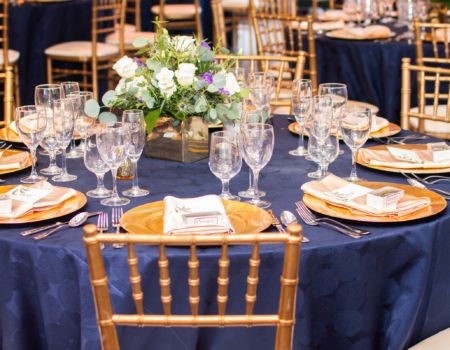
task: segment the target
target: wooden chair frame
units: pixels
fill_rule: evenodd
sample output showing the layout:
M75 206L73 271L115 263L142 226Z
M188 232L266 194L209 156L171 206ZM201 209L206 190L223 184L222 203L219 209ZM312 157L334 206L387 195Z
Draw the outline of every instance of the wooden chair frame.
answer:
M195 11L194 20L190 21L182 20L176 20L166 23L160 25L168 30L173 29L196 29L197 35L201 40L203 38L201 22L200 14L199 9L199 0L194 0ZM159 0L159 21L165 21L164 10L165 0ZM158 30L157 25L155 25L155 33Z
M13 67L8 66L5 72L0 73L0 79L4 79L4 120L0 124L1 127L9 126L14 120L14 78Z
M299 266L302 227L298 225L290 225L287 233L220 234L216 235L138 235L129 233L125 234L97 234L97 225L90 224L84 227L84 241L86 248L99 329L103 350L120 350L116 330L116 325L164 327L201 327L262 326L277 325L277 332L275 346L275 350L287 350L292 348ZM285 243L285 250L278 315L253 315L253 308L255 303L260 261L259 250L260 244ZM101 243L105 244L116 243L127 244L132 295L138 314L122 315L113 313L108 286L108 279L106 275L100 247ZM138 259L133 248L135 244L159 246L159 258L158 262L160 274L161 298L164 310L164 315L146 315L143 311L143 294L138 266ZM249 245L253 245L247 281L246 314L240 315L226 315L225 310L228 299L227 290L229 281L228 270L230 263L227 250L230 245ZM198 315L199 293L199 277L198 270L200 262L197 257L196 246L221 246L221 255L219 260L218 295L218 315ZM171 306L170 281L166 245L190 247L189 270L189 300L191 308L191 315L171 315Z
M291 0L258 0L258 6L255 5L254 0L250 0L250 3L252 11L257 13L277 15L289 15L295 17L297 13L296 10L296 2ZM293 2L295 4L292 6L291 6Z
M215 46L220 42L220 46L223 47L228 48L227 38L226 31L227 29L225 23L225 19L222 0L211 0L211 5L213 16L213 42Z
M140 32L141 30L141 0L127 0L126 13L134 13L135 17L135 22L136 32ZM134 6L130 7L131 6L127 6L131 3L134 3Z
M414 18L415 47L416 51L416 65L422 66L426 63L450 64L449 48L450 38L446 30L450 31L450 24L434 23L421 23L419 18ZM434 56L435 57L424 57L423 52L423 42L421 36L421 28L431 28L431 34ZM440 28L444 29L444 40L445 58L439 58L438 47L438 42L436 38L436 29L440 29Z
M61 82L54 80L74 75L82 75L83 80L80 84L83 89L92 88L94 95L94 99L98 100L98 78L107 79L110 84L109 88L113 89L114 78L111 69L117 59L124 55L124 23L126 8L126 0L92 0L92 57L84 57L47 55L47 80L49 84ZM119 53L105 56L97 58L97 44L99 35L105 35L116 31L115 22L119 20ZM53 68L52 64L53 60L63 61L78 62L82 63L82 70ZM108 76L98 76L98 70L108 69ZM91 71L88 70L88 63L91 63ZM92 79L92 83L88 83L89 75Z

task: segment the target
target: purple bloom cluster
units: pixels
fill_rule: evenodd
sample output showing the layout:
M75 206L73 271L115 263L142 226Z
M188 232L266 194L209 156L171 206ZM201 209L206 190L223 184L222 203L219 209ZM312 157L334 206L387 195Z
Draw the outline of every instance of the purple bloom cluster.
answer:
M140 98L137 98L137 100L141 103L144 101Z
M200 77L209 84L213 84L213 77L212 73L208 72L205 72L207 73L201 74L198 76Z
M220 88L222 89L219 89L219 93L220 93L226 96L230 96L230 93L226 90L224 88Z
M214 63L218 63L220 61L218 59L214 59Z
M201 44L201 46L207 48L207 49L211 49L211 48L206 42L202 41Z
M137 65L142 68L146 68L147 66L136 57L134 57L134 61L136 61Z

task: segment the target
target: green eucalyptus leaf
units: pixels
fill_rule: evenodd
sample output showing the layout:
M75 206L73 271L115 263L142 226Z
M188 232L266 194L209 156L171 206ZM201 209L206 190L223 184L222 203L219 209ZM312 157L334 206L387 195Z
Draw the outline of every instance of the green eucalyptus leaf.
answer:
M225 117L219 114L218 116L217 116L219 120L221 120L224 125L227 125L227 122Z
M151 98L147 101L146 102L147 107L151 109L154 107L155 99L154 97L149 97Z
M143 47L147 45L148 45L148 41L149 41L148 37L141 36L143 37L141 37L136 38L133 42L133 46L137 48Z
M214 84L210 84L207 89L208 92L214 93L218 91L219 89Z
M98 118L100 123L112 122L116 122L117 120L117 116L114 114L110 112L101 112Z
M222 116L226 115L229 111L229 110L228 106L227 106L223 104L218 104L216 107L216 109L218 116Z
M230 54L230 51L224 47L222 47L219 49L220 53L227 55Z
M232 110L238 112L238 108L237 101L233 101L230 108L230 112Z
M179 124L180 120L176 119L178 120L174 120L172 126L177 126Z
M134 80L131 78L126 78L124 82L125 84L128 83L132 82Z
M143 92L142 90L141 99L145 102L149 101L151 97L150 93L146 90L144 90Z
M147 132L150 133L153 129L156 123L156 122L160 115L162 111L158 108L156 108L151 110L150 110L148 114L146 115L145 119Z
M228 112L227 113L227 118L231 120L234 120L239 118L239 112L232 109Z
M157 80L153 78L151 78L151 83L154 87L159 88Z
M117 99L117 94L114 90L110 90L105 93L102 98L102 101L105 106L111 106ZM112 102L112 104L109 103Z
M141 68L139 66L135 71L135 75L141 75L143 72Z
M264 110L262 110L263 118L264 124L268 118L267 112Z
M164 66L163 64L154 60L152 60L148 59L146 62L147 67L151 70L155 71L155 73L159 73Z
M132 95L136 95L138 92L138 87L131 87L128 89L128 93Z
M212 62L214 59L214 55L212 51L208 49L200 56L200 61L203 62Z
M215 109L211 109L209 113L210 113L210 118L212 121L216 121L217 117L217 111Z
M207 84L207 82L203 80L197 80L199 81L194 81L194 89L197 91L202 90Z
M216 85L219 89L223 88L226 84L226 79L224 75L220 73L218 73L214 75L213 78L214 85Z
M199 48L199 54L201 55L210 49L207 48L202 46L201 46Z
M85 104L85 113L89 116L93 118L95 118L99 115L100 111L100 106L96 100L92 99L89 99Z
M240 97L245 98L249 96L249 90L245 88L241 87L240 86L240 91L239 93Z

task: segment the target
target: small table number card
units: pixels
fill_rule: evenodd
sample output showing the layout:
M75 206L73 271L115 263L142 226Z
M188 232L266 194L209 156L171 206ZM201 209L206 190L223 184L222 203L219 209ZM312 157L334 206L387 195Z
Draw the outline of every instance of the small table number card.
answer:
M43 198L53 191L49 190L45 190L35 189L19 185L3 195L3 198L11 199L20 201L32 204Z
M359 185L353 184L349 184L345 186L333 191L328 192L324 193L329 196L340 200L346 202L364 195L372 191L371 189Z
M390 152L392 156L398 160L410 162L415 163L422 164L425 162L414 152L415 151L398 148L392 147L387 147L388 151Z

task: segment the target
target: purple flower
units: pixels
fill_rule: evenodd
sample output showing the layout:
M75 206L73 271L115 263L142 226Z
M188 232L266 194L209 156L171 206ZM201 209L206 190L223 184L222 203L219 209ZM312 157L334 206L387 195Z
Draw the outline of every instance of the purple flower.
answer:
M226 96L230 96L230 93L226 90L224 88L220 88L222 89L219 89L219 93L220 93Z
M202 41L201 44L201 46L207 48L207 49L211 49L211 48L206 42Z
M137 100L141 103L144 101L140 98L137 98Z
M214 59L214 63L218 63L220 61L218 59Z
M209 84L213 84L213 77L212 73L208 72L205 72L207 73L201 74L198 76L200 77Z
M134 57L134 61L138 61L140 60L136 57Z

